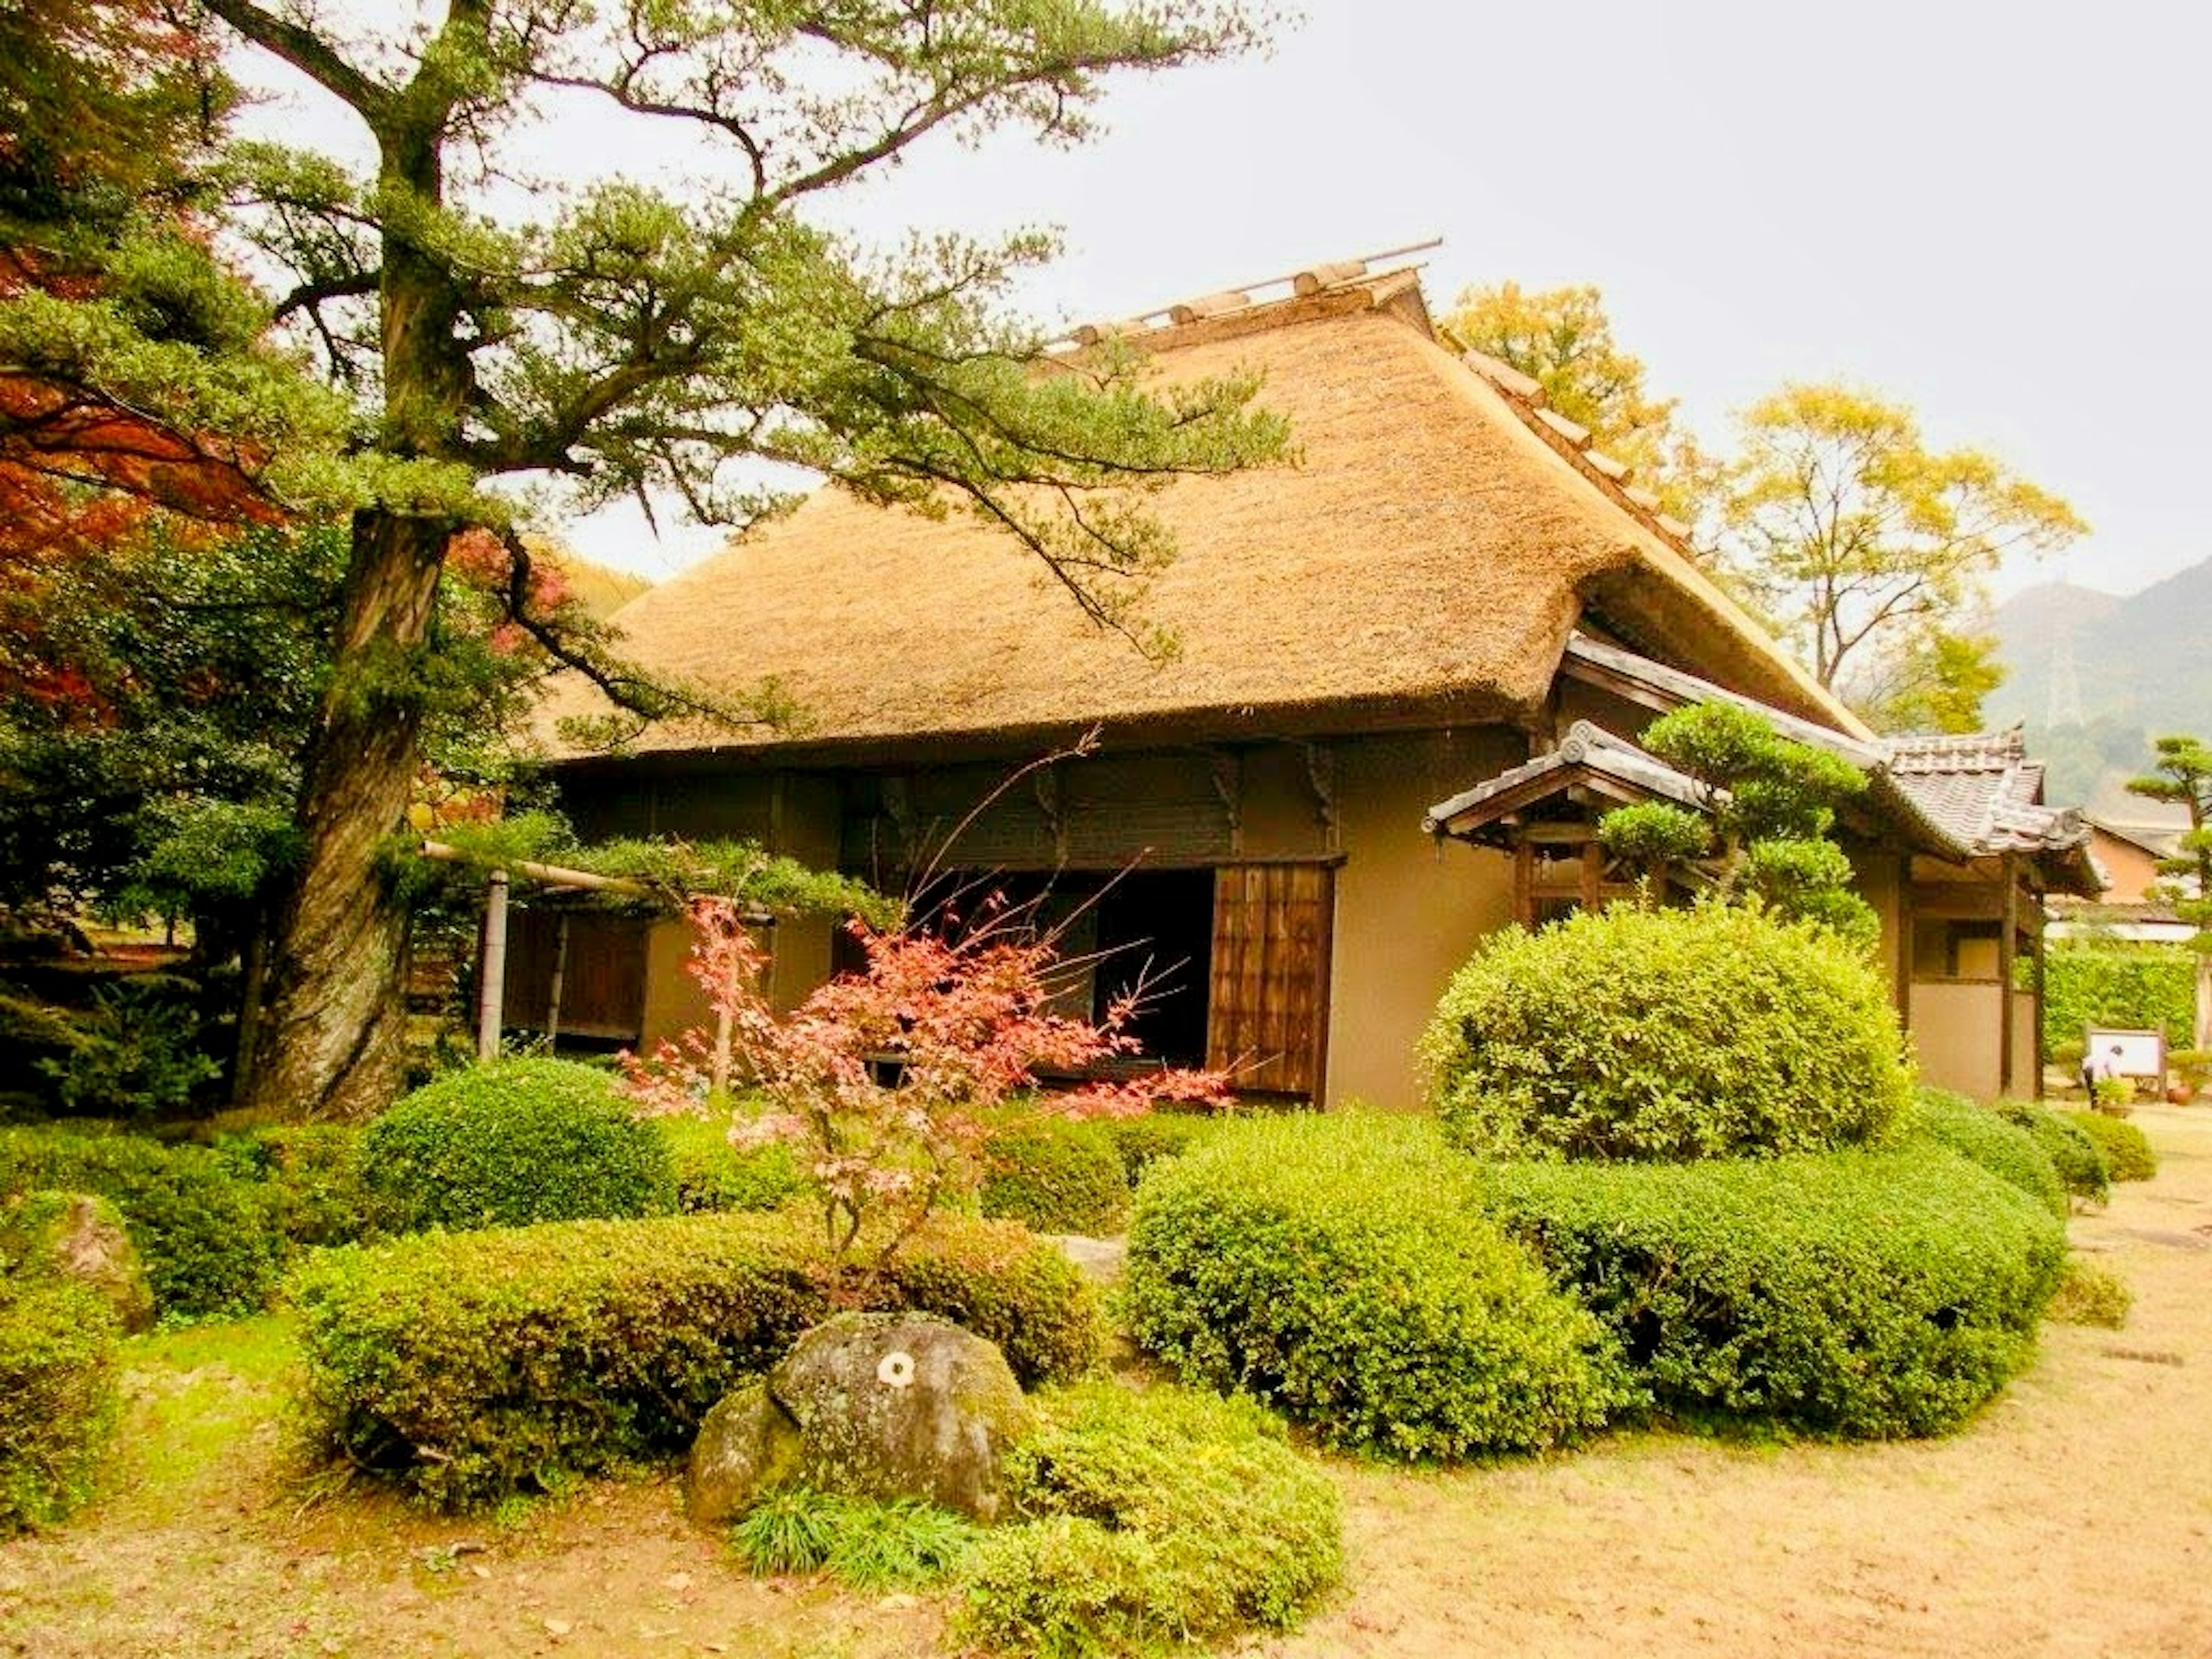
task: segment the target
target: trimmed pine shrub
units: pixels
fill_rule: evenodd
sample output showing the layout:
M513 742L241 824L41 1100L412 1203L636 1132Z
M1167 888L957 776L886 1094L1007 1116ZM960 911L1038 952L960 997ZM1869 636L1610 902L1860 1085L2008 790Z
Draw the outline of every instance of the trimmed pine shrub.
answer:
M1918 1090L1907 1125L1909 1135L1945 1146L2023 1191L2063 1221L2069 1212L2067 1189L2043 1144L2030 1131L1960 1093L1930 1088Z
M629 1221L586 1221L415 1237L319 1253L295 1277L310 1425L328 1450L396 1478L428 1500L453 1510L486 1504L567 1472L587 1473L681 1449L710 1407L743 1378L767 1370L803 1330L828 1316L827 1258L811 1225L781 1216L706 1215ZM1018 1227L937 1222L911 1241L879 1289L878 1304L940 1314L998 1343L1024 1382L1074 1376L1095 1361L1101 1343L1095 1294L1066 1259Z
M1341 1574L1340 1505L1334 1483L1288 1446L1279 1423L1249 1403L1161 1388L1138 1392L1103 1382L1039 1398L1040 1427L1008 1451L1006 1474L1014 1510L1027 1523L992 1528L979 1545L966 1577L965 1632L1006 1652L1061 1659L1146 1652L1194 1642L1216 1642L1252 1627L1285 1629Z
M1452 980L1420 1044L1437 1109L1453 1140L1482 1157L1662 1160L1819 1151L1879 1139L1909 1103L1911 1085L1898 1023L1878 969L1822 929L1738 906L1707 903L1684 909L1650 910L1627 905L1580 914L1535 933L1509 927L1487 939Z
M2000 1116L2027 1131L2048 1155L2069 1196L2101 1203L2109 1198L2110 1175L2102 1152L2089 1133L2067 1115L2031 1101L2000 1100L1992 1108Z
M160 1316L167 1321L240 1316L261 1310L272 1297L288 1255L276 1194L260 1182L242 1179L219 1155L204 1146L168 1146L140 1135L90 1133L56 1128L0 1130L0 1197L40 1189L89 1193L114 1203L142 1258Z
M985 1176L978 1198L985 1217L1018 1221L1038 1232L1103 1237L1120 1232L1128 1209L1129 1187L1121 1155L1105 1126L1032 1113L994 1133L981 1149Z
M726 1115L713 1117L665 1116L650 1120L666 1146L675 1187L677 1209L684 1213L772 1211L814 1189L793 1147L778 1142L742 1153L728 1141L729 1121Z
M2112 1182L2146 1181L2154 1178L2159 1170L2157 1156L2144 1132L2131 1122L2108 1114L2092 1111L2069 1111L2062 1115L2080 1128L2098 1148Z
M2066 1251L2063 1227L2031 1197L1946 1148L1922 1142L1893 1151L1648 1166L1527 1163L1483 1169L1480 1181L1490 1213L1532 1248L1610 1328L1634 1372L1660 1409L1696 1419L1717 1415L1850 1439L1931 1436L1955 1428L2026 1361L2037 1320L2058 1280Z
M0 1537L61 1521L88 1500L107 1449L118 1408L119 1329L112 1313L95 1292L66 1281L29 1276L0 1285Z
M636 1117L618 1097L612 1075L575 1061L538 1058L495 1061L452 1075L415 1091L368 1126L362 1148L368 1183L392 1231L465 1230L582 1218L635 1217L673 1211L676 1193L665 1142L652 1123Z
M1135 1339L1189 1382L1250 1394L1336 1445L1401 1459L1444 1459L1550 1446L1597 1427L1623 1396L1602 1331L1587 1312L1553 1290L1534 1260L1468 1201L1471 1164L1446 1146L1433 1121L1351 1114L1270 1117L1225 1126L1200 1149L1151 1172L1139 1195L1128 1245L1127 1305Z

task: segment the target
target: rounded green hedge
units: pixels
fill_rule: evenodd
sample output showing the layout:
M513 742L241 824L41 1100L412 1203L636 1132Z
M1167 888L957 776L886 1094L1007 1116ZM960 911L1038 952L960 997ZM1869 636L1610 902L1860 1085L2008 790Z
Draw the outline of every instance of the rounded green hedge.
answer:
M665 1116L651 1120L667 1148L674 1183L678 1209L685 1213L772 1211L814 1188L792 1146L778 1142L741 1152L728 1141L729 1119L719 1117Z
M611 1074L581 1064L552 1059L525 1059L479 1066L416 1090L368 1127L361 1150L365 1179L393 1231L514 1226L544 1221L640 1216L672 1211L677 1200L666 1143L651 1122L637 1118L621 1100Z
M1349 1115L1266 1118L1224 1127L1201 1148L1151 1172L1139 1193L1129 1237L1127 1305L1136 1340L1191 1382L1248 1393L1311 1427L1326 1443L1403 1458L1457 1458L1484 1452L1547 1447L1599 1426L1620 1395L1601 1329L1586 1312L1552 1290L1534 1259L1461 1200L1468 1166L1426 1120Z
M2032 1101L1998 1100L1992 1108L2001 1117L2028 1132L2050 1158L2069 1195L2100 1203L2108 1198L2111 1176L2103 1152L2087 1130L2066 1114Z
M981 1150L985 1173L978 1200L985 1217L1018 1221L1038 1232L1103 1237L1120 1232L1128 1211L1129 1187L1121 1153L1105 1126L1037 1114L1012 1123L992 1135Z
M1289 1447L1280 1423L1249 1403L1170 1389L1131 1389L1109 1382L1046 1395L1036 1400L1040 1425L1008 1450L1005 1476L1017 1523L987 1533L965 1572L964 1633L1005 1651L1054 1659L1085 1659L1220 1640L1250 1627L1287 1628L1341 1573L1340 1504L1334 1483Z
M1935 1435L1955 1427L2023 1364L2066 1256L2063 1226L2033 1198L1947 1148L1919 1140L1894 1150L1656 1165L1528 1163L1487 1166L1480 1172L1480 1202L1603 1320L1657 1407L1692 1419L1717 1415L1853 1439Z
M830 1267L817 1221L795 1215L731 1214L574 1222L411 1237L317 1253L294 1276L311 1431L325 1448L357 1467L382 1471L434 1502L454 1509L487 1504L556 1478L681 1449L708 1408L740 1380L768 1370L802 1331L830 1313ZM1017 1226L938 1220L918 1232L877 1280L873 1306L937 1313L998 1344L1024 1384L1079 1376L1096 1363L1103 1342L1096 1293L1064 1255Z
M28 1275L0 1286L0 1536L63 1520L90 1496L117 1413L119 1328L112 1311L96 1293L74 1284Z
M356 1242L380 1231L379 1202L368 1181L362 1160L363 1129L353 1124L264 1126L222 1135L216 1143L216 1153L241 1177L265 1184L274 1199L277 1221L286 1237L295 1245L318 1247Z
M1908 1103L1911 1085L1898 1023L1879 971L1820 927L1780 921L1750 908L1708 903L1685 909L1650 910L1626 905L1577 915L1534 933L1511 927L1492 936L1454 976L1420 1044L1439 1115L1457 1143L1483 1156L1660 1160L1822 1150L1878 1139Z
M2110 1181L2116 1182L2146 1181L2154 1178L2159 1170L2157 1156L2144 1132L2131 1122L2103 1112L2075 1111L2063 1114L2064 1119L2078 1127L2095 1146L2104 1162Z
M1126 1182L1133 1190L1152 1164L1183 1155L1208 1138L1221 1121L1210 1116L1157 1109L1132 1117L1105 1120L1103 1126L1111 1137L1121 1158Z
M168 1146L142 1135L89 1133L62 1129L0 1130L0 1197L40 1189L88 1193L114 1203L145 1266L158 1313L166 1320L239 1316L261 1310L273 1294L289 1253L276 1194L265 1184L243 1177L216 1152L195 1146Z
M1917 1091L1906 1126L1909 1135L1947 1146L2021 1190L2063 1222L2069 1212L2067 1190L2048 1152L2032 1132L1960 1093L1925 1087Z

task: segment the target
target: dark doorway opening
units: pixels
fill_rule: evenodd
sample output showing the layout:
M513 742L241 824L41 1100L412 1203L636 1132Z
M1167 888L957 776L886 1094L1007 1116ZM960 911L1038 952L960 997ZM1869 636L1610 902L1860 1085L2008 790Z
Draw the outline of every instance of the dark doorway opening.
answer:
M1095 976L1094 1018L1103 1015L1115 999L1142 982L1147 992L1130 1026L1146 1056L1178 1066L1203 1067L1207 1055L1207 1006L1213 914L1213 872L1202 869L1129 872L1098 894L1097 906L1097 950L1101 953Z

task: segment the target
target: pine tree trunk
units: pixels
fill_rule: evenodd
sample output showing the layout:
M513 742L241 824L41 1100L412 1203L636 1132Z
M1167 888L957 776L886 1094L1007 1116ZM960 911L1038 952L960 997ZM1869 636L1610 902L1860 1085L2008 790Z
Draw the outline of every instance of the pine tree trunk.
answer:
M429 630L450 526L446 520L369 510L356 514L334 673L307 744L297 823L303 850L293 884L277 911L267 987L245 1105L283 1121L363 1118L382 1109L398 1094L402 1079L406 913L382 864L392 840L404 833L410 790L418 768L422 708L416 676Z

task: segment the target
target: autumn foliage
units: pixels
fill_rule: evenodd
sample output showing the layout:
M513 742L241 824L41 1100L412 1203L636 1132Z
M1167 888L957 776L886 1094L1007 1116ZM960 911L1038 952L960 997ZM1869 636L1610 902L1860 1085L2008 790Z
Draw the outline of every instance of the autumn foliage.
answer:
M766 955L730 901L708 897L690 908L697 936L689 968L716 1012L716 1030L695 1030L646 1060L624 1056L627 1089L648 1111L696 1114L727 1086L732 1057L766 1107L738 1106L730 1133L734 1145L791 1142L808 1154L822 1194L830 1245L839 1267L871 1276L946 1201L973 1191L982 1177L981 1149L1011 1097L1037 1087L1039 1074L1075 1075L1139 1052L1131 1025L1147 994L1142 985L1115 998L1096 1022L1056 1011L1050 989L1059 957L1052 936L1003 922L962 933L848 924L866 957L864 969L831 980L789 1014L777 1014L758 988ZM1164 1100L1224 1105L1230 1100L1224 1074L1164 1068L1036 1097L1037 1111L1074 1118L1138 1115Z

